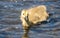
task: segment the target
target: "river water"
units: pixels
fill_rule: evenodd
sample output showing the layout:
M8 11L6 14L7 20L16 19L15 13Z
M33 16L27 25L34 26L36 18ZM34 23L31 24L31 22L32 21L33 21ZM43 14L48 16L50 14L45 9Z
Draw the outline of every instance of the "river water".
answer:
M38 5L46 5L48 13L51 13L52 14L48 20L50 22L46 23L42 23L41 25L34 27L31 28L29 34L28 33L29 37L30 38L60 38L60 1L23 1L13 2L9 1L11 2L7 1L0 1L0 38L22 38L23 35L23 31L21 21L19 18L20 14L21 14L21 10L24 9Z

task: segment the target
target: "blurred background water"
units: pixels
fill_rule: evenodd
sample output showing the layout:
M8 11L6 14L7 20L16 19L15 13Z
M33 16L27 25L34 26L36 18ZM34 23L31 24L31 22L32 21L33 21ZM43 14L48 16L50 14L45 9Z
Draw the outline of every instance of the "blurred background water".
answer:
M48 13L51 13L53 15L51 16L50 17L48 20L50 22L46 23L43 24L43 22L41 25L31 28L29 33L29 37L32 38L60 38L60 0L0 0L0 38L22 38L23 34L23 28L22 30L21 19L20 21L19 17L21 13L21 10L27 8L40 5L46 5Z

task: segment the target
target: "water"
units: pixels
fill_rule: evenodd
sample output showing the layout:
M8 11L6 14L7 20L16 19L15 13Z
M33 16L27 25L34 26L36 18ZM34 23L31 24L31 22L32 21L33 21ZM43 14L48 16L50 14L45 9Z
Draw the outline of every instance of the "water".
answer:
M48 13L51 13L53 15L48 19L49 22L48 23L45 23L44 24L43 23L41 25L33 27L30 29L30 32L29 32L29 38L60 38L60 1L56 1L55 3L54 1L48 1L46 2L46 1L41 2L41 1L17 1L17 2L12 2L10 1L10 2L6 0L6 1L0 1L0 38L22 38L23 35L23 29L22 29L21 20L19 19L19 16L20 16L21 12L21 10L26 8L32 7L37 5L46 5ZM50 20L50 21L49 20Z

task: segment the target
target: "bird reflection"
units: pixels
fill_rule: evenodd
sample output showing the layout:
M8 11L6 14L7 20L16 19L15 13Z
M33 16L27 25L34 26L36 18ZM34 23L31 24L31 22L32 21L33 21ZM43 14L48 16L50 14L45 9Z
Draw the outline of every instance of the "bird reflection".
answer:
M22 38L29 38L28 34L23 34Z

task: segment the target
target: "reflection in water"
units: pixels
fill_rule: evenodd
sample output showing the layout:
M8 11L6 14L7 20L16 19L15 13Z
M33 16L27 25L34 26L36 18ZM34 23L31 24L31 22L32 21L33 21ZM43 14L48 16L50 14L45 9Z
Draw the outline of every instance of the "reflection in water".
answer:
M23 34L22 38L29 38L29 36L25 34Z

